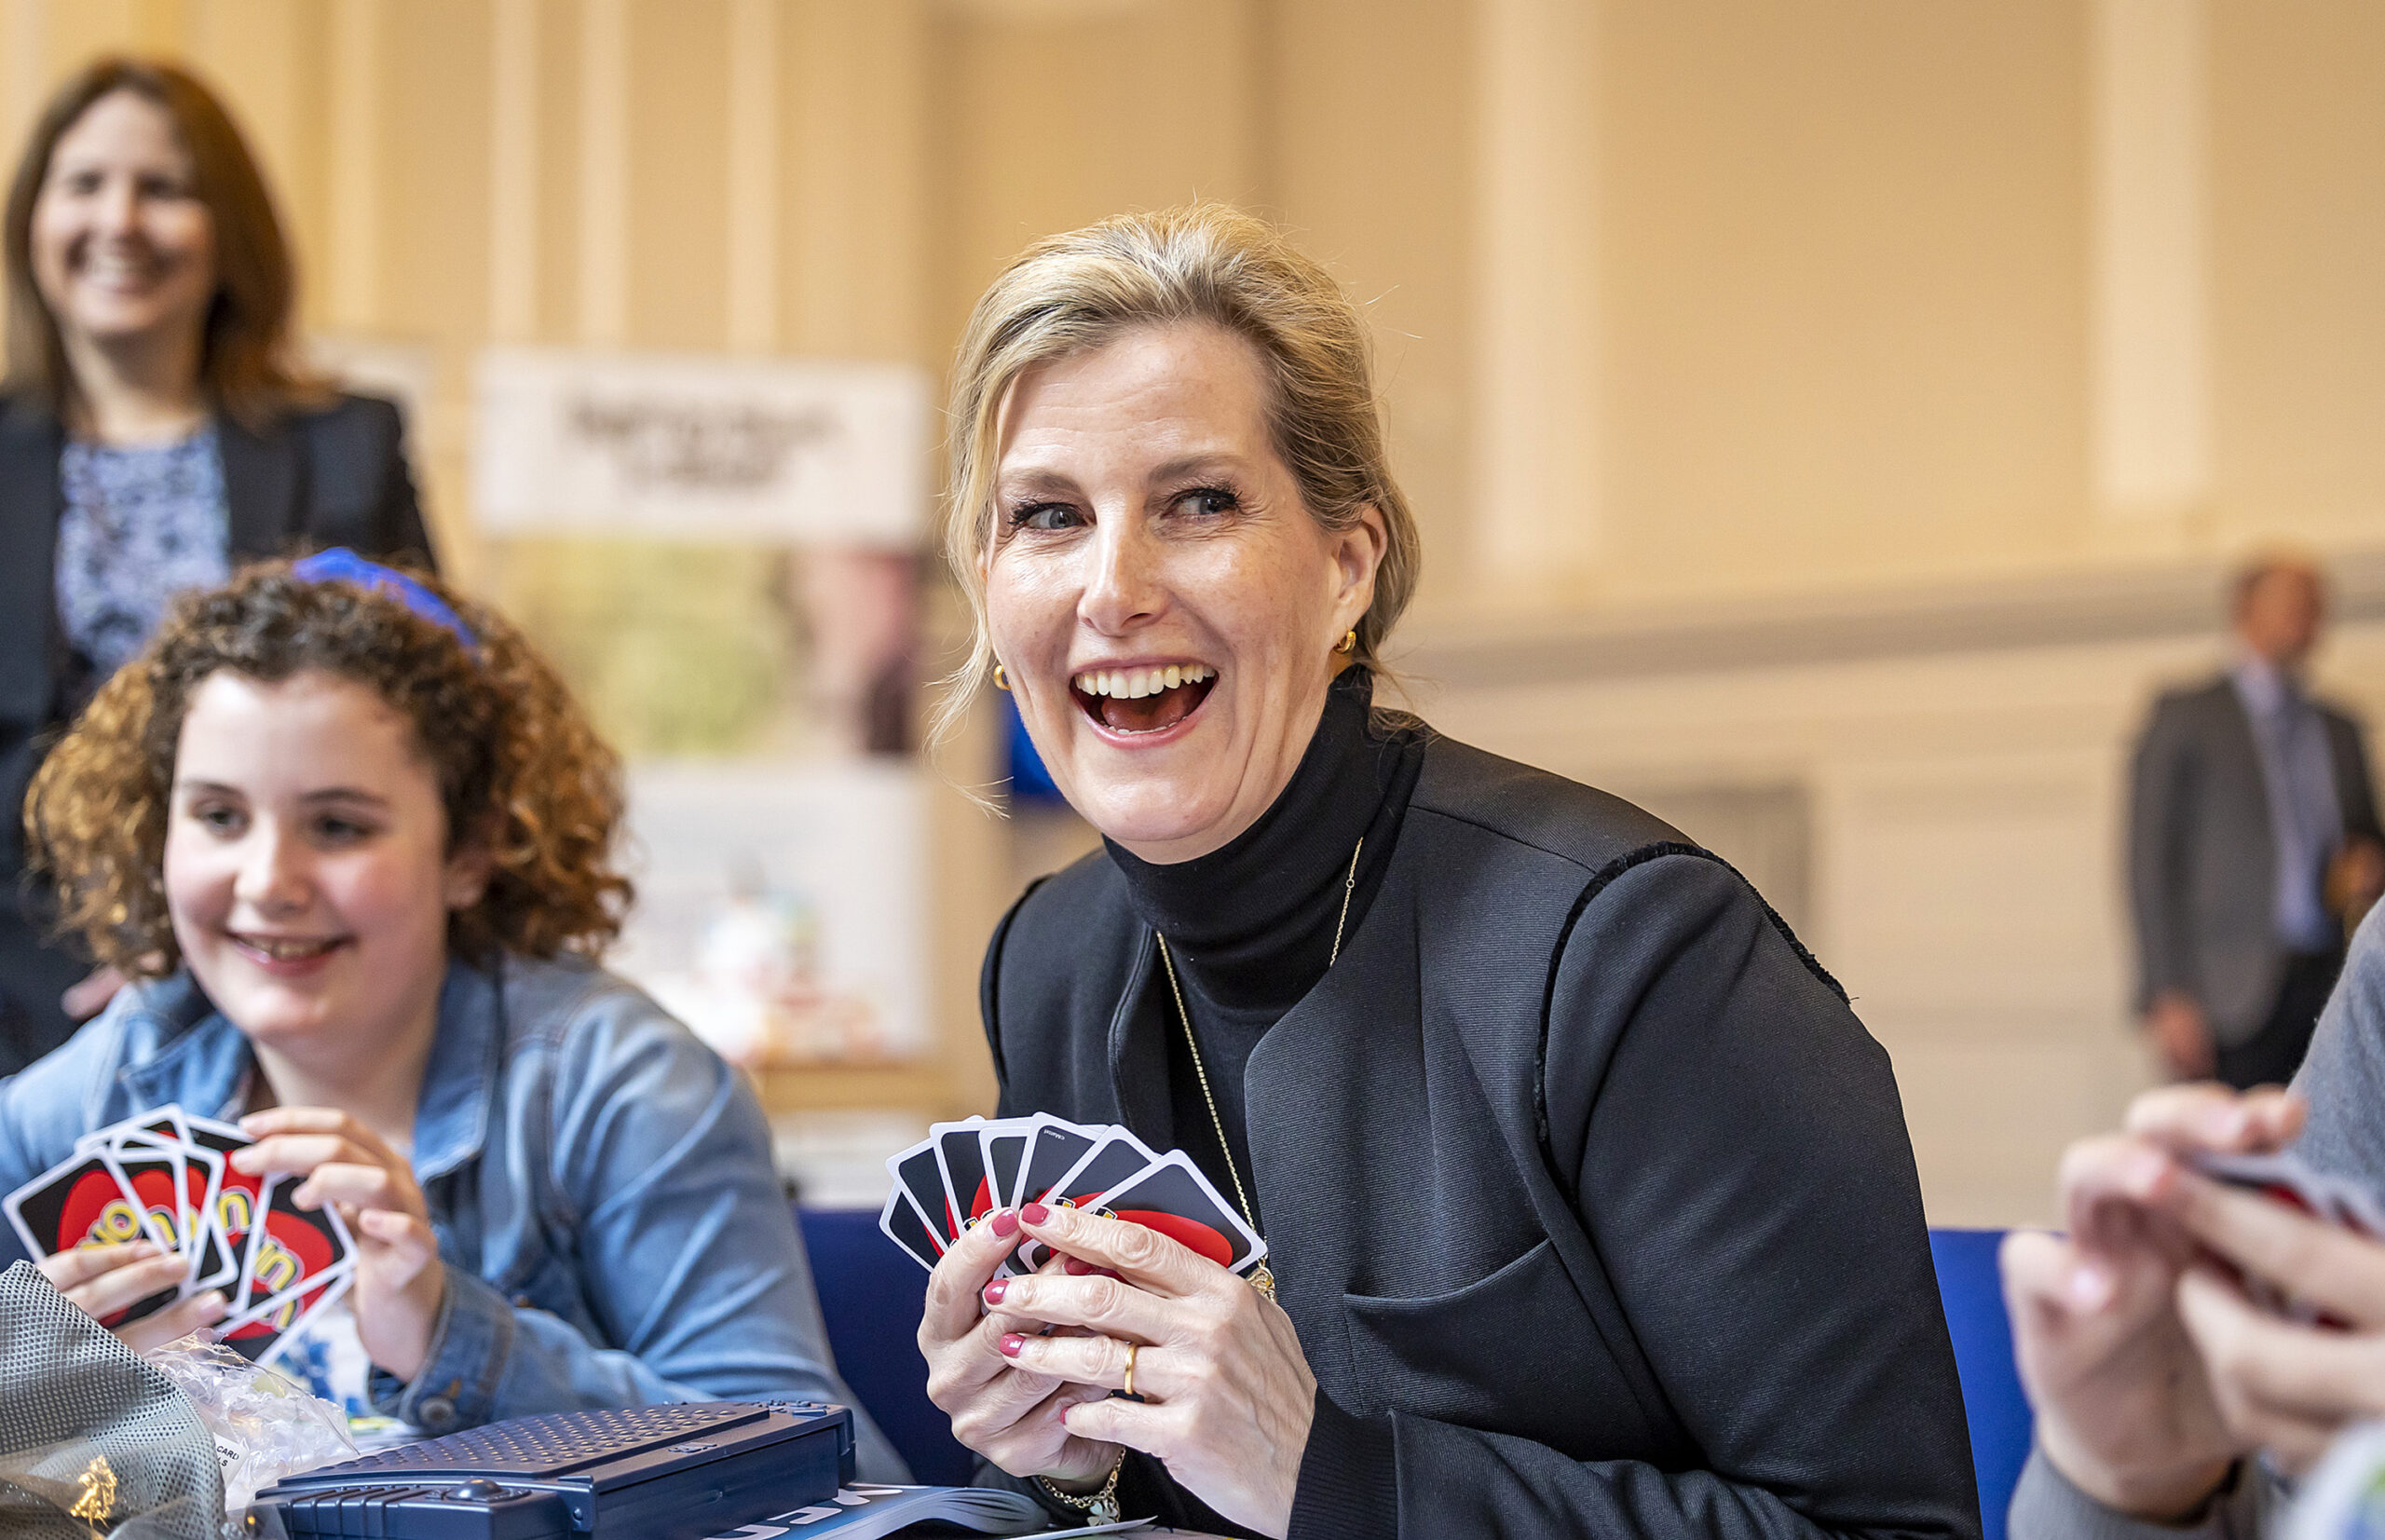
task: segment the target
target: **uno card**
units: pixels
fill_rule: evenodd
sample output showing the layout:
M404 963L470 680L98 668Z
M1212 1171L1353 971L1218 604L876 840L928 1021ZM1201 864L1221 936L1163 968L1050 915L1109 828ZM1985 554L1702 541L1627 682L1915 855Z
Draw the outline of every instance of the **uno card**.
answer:
M1030 1133L1026 1163L1015 1194L1018 1205L1045 1199L1094 1147L1097 1137L1092 1132L1057 1119L1045 1118Z
M186 1194L181 1185L185 1164L179 1157L141 1139L122 1139L100 1152L121 1185L141 1206L144 1228L160 1248L186 1257Z
M1121 1186L1151 1165L1157 1157L1141 1141L1121 1126L1108 1129L1070 1173L1039 1199L1055 1206L1085 1206L1113 1189ZM1032 1272L1043 1267L1052 1253L1041 1242L1030 1242L1018 1248L1015 1264L1020 1271Z
M2253 1190L2273 1200L2322 1219L2332 1218L2324 1212L2319 1192L2319 1175L2298 1160L2286 1154L2255 1155L2194 1152L2187 1157L2190 1165L2221 1183Z
M224 1180L230 1169L224 1154L194 1143L182 1149L185 1163L184 1190L190 1204L191 1271L185 1292L198 1292L236 1280L239 1255L225 1240L219 1225L220 1200Z
M2366 1191L2354 1183L2316 1170L2293 1154L2246 1155L2197 1152L2187 1155L2188 1164L2214 1180L2250 1191L2324 1222L2375 1237L2385 1237L2385 1215ZM2247 1296L2265 1309L2301 1323L2344 1328L2350 1323L2337 1321L2310 1303L2260 1276L2239 1274Z
M98 1153L75 1154L0 1201L0 1207L31 1256L40 1258L91 1246L126 1243L144 1238L146 1230L140 1200L127 1192L107 1161ZM143 1316L173 1302L175 1290L161 1290L100 1323L111 1327Z
M949 1245L960 1229L949 1206L933 1140L896 1156L888 1165L898 1186L908 1193L941 1247Z
M1085 1206L1142 1171L1159 1158L1143 1142L1121 1126L1106 1130L1091 1150L1041 1201L1058 1206Z
M956 1124L937 1124L930 1130L955 1224L955 1236L974 1226L1000 1206L993 1200L986 1172L981 1135L982 1118Z
M289 1345L303 1339L313 1321L338 1302L353 1283L354 1269L351 1263L348 1268L331 1278L328 1284L303 1307L289 1326L281 1331L255 1360L261 1367L270 1367Z
M188 1147L170 1132L159 1134L146 1127L119 1127L100 1149L100 1152L121 1161L130 1153L161 1158L171 1167L170 1202L162 1207L153 1204L150 1215L155 1224L170 1232L176 1241L176 1248L187 1256L193 1253L193 1225L199 1216L196 1206L191 1202L186 1182ZM144 1199L154 1199L157 1194L140 1192Z
M238 1315L228 1317L214 1329L221 1340L256 1363L270 1363L322 1309L340 1297L351 1284L354 1261L345 1261L334 1267L293 1284L276 1295L259 1299Z
M1173 1151L1123 1184L1092 1200L1088 1206L1120 1220L1148 1227L1232 1271L1240 1271L1263 1256L1264 1245L1182 1151Z
M907 1192L898 1185L890 1192L880 1216L879 1228L895 1245L933 1272L945 1248L918 1211Z
M293 1288L328 1281L327 1275L348 1265L353 1247L345 1224L332 1205L310 1210L299 1208L292 1199L305 1177L293 1174L277 1174L267 1179L249 1234L239 1289L227 1319L253 1327L255 1307L262 1302L283 1299ZM245 1353L238 1330L220 1328L225 1341Z
M988 1124L981 1135L988 1181L995 1208L1016 1206L1018 1179L1023 1172L1029 1134L1020 1124L1021 1120L1009 1120L1002 1124Z
M82 1136L75 1144L77 1153L96 1153L105 1158L130 1146L157 1155L173 1167L166 1195L173 1198L171 1214L148 1213L144 1226L154 1243L171 1249L187 1251L182 1238L188 1233L191 1216L184 1212L180 1194L183 1188L182 1123L179 1109L169 1107L126 1119ZM161 1195L155 1192L140 1194L151 1201Z
M240 1269L246 1260L248 1237L265 1179L239 1171L230 1165L230 1153L255 1142L236 1126L193 1116L187 1120L193 1150L210 1152L221 1158L221 1171L210 1212L212 1230L223 1247L228 1274L197 1286L205 1288L225 1283L234 1284L233 1293L237 1296Z

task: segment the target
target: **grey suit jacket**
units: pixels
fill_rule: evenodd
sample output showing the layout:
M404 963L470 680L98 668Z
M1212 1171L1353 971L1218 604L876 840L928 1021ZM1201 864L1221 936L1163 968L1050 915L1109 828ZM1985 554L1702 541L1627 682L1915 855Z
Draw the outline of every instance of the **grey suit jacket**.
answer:
M2276 852L2261 765L2245 711L2230 678L2224 674L2210 682L2160 696L2135 749L2130 825L2129 874L2140 966L2136 1003L2141 1011L2160 990L2181 990L2202 1005L2219 1043L2236 1045L2256 1036L2274 1001L2287 955L2274 930ZM2363 725L2340 709L2321 704L2345 833L2380 838Z

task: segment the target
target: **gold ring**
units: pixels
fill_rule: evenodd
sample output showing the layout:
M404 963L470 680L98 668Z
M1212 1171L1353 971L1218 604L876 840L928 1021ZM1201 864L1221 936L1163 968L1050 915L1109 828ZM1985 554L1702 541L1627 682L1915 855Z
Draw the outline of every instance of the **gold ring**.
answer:
M1135 1397L1134 1378L1138 1343L1129 1342L1126 1355L1122 1393L1129 1398Z

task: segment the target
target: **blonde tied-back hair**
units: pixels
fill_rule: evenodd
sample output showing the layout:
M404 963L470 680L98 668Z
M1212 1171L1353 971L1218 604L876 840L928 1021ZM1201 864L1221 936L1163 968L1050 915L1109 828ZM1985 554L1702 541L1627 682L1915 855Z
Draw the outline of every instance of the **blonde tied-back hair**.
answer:
M1387 538L1370 605L1357 624L1353 661L1381 670L1380 647L1415 592L1421 551L1413 516L1389 469L1372 377L1370 343L1363 318L1329 272L1261 220L1221 204L1198 203L1153 212L1125 214L1036 242L1014 260L977 302L958 350L949 411L947 554L970 601L974 624L972 655L947 680L932 737L941 742L959 725L994 664L981 565L991 548L1001 415L1017 379L1036 365L1101 347L1132 328L1206 323L1244 338L1256 348L1269 379L1268 419L1275 450L1296 479L1305 509L1322 528L1337 534L1356 525L1368 505L1379 510Z

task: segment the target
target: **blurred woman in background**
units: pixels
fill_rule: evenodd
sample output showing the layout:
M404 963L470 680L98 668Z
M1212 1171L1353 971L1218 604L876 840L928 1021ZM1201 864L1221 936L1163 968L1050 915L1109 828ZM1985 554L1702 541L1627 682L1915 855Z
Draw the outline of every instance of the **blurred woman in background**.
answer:
M240 561L303 546L345 545L374 554L430 555L392 402L339 393L303 370L293 349L294 265L256 162L219 101L188 74L167 64L111 58L89 65L61 87L33 128L7 200L7 375L0 406L0 1076L52 1049L107 999L116 981L70 945L46 936L48 899L24 882L18 810L46 743L144 642L175 593L221 582Z

